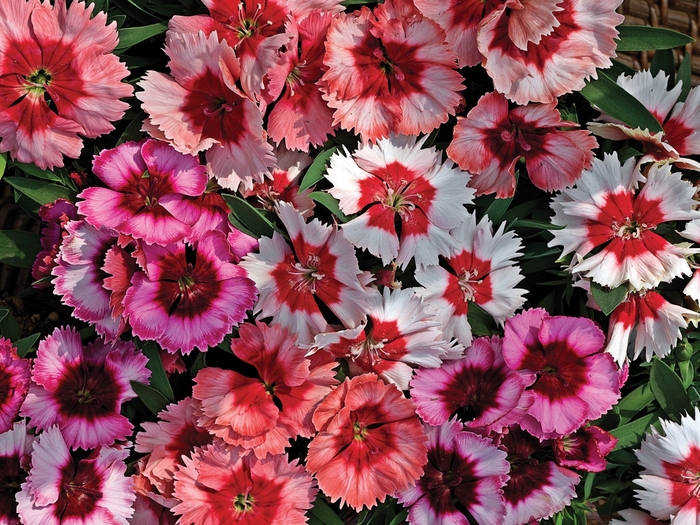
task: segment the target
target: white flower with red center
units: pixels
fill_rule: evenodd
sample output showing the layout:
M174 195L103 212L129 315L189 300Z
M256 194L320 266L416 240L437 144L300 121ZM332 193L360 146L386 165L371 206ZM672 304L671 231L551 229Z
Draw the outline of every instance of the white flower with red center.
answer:
M328 191L337 199L344 214L361 214L342 226L345 235L354 245L365 249L382 260L384 264L394 261L404 269L414 256L418 267L438 263L438 255L450 255L457 245L447 231L458 226L468 217L464 205L472 203L474 190L467 187L470 175L457 169L451 161L442 162L440 153L433 148L421 149L427 138L418 139L412 136L392 135L373 144L363 144L351 155L333 154L326 176L335 186ZM394 223L400 222L399 231Z
M681 329L687 328L689 320L696 321L700 320L700 314L686 308L670 303L657 292L648 290L630 293L625 300L614 309L610 316L606 352L610 353L620 365L627 359L631 335L634 329L635 337L632 358L636 359L645 348L645 360L649 362L654 355L661 357L668 355L682 336Z
M325 93L324 98L334 110L334 125L339 122L343 129L354 130L365 141L374 141L393 132L409 135L428 133L447 120L461 102L462 78L456 70L456 54L449 49L444 31L436 22L421 15L410 0L390 0L371 11L366 7L348 14L342 13L334 20L328 32L324 63L328 68L322 78Z
M466 214L464 223L449 232L456 243L456 248L452 254L444 258L444 263L417 269L414 277L426 290L419 292L442 325L443 337L448 340L454 337L466 347L471 343L472 335L467 315L470 302L479 305L501 324L524 304L526 289L514 288L523 278L513 260L520 255L521 242L514 232L504 232L504 222L494 234L490 220L486 216L477 224L475 214Z
M574 188L565 190L553 200L551 205L555 212L552 223L566 228L553 231L554 238L548 246L563 245L563 255L573 252L578 260L569 270L583 274L601 285L615 288L627 282L636 290L655 287L661 282L667 282L681 275L690 275L691 271L686 256L700 251L671 244L652 230L667 221L686 221L700 217L694 197L695 189L690 182L683 180L680 173L672 173L670 165L651 165L646 177L642 176L632 157L621 167L615 154L605 157L603 161L594 159L591 171L585 171ZM597 252L586 259L580 260L597 247ZM641 190L636 190L638 182L644 183Z
M413 289L391 290L385 287L382 295L378 294L372 295L368 300L367 320L361 325L353 329L320 334L315 337L313 350L323 349L338 357L346 357L351 376L369 372L375 373L385 381L394 384L401 390L407 390L414 367L437 368L445 359L456 359L461 357L463 348L443 340L442 333L432 314L428 313L423 302L415 293Z
M624 17L614 11L622 1L600 2L593 0L564 0L556 4L555 21L551 20L551 12L546 11L554 2L531 2L511 0L505 2L484 21L477 34L478 47L484 58L484 66L493 80L496 91L503 93L507 98L521 105L531 102L552 103L561 95L582 89L588 77L597 78L596 68L606 69L611 66L616 46L614 39L618 36L617 26L623 22ZM545 22L538 25L535 21Z
M366 277L360 270L353 247L339 229L322 224L317 218L307 224L291 204L279 202L278 212L291 241L291 247L279 233L275 232L272 238L262 237L259 242L259 253L246 256L239 263L247 271L261 293L253 312L264 317L273 317L273 322L282 325L298 336L298 343L310 344L315 335L329 330L329 326L316 301L323 303L346 327L355 327L365 318L366 302L371 292L365 286Z
M644 469L634 483L640 487L636 495L641 507L650 512L652 516L661 520L670 520L671 525L685 525L698 523L700 519L700 410L696 407L693 415L688 414L680 418L680 423L661 419L661 433L652 427L636 453L639 463Z
M99 447L82 459L73 458L58 427L52 426L40 435L32 453L32 467L26 482L22 484L22 489L17 495L18 513L24 525L102 524L129 525L128 519L132 516L135 496L132 479L125 476L126 468L125 460L129 454L128 448Z

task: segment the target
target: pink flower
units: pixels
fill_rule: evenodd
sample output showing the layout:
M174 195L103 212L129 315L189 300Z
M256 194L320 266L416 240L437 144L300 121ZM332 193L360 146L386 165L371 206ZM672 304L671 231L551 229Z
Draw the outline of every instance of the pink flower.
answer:
M546 191L560 190L573 184L580 176L583 169L590 169L593 156L593 149L597 147L597 141L586 130L561 130L557 128L573 128L579 126L575 122L563 121L555 103L518 106L509 111L507 99L501 93L491 92L481 97L477 105L468 114L466 118L460 117L454 131L454 137L447 149L447 154L463 169L473 174L469 185L476 189L478 195L496 193L496 198L511 198L515 191L515 166L524 157L528 176L535 186Z
M17 504L15 497L20 488L20 484L25 481L30 465L32 449L35 439L33 435L27 431L26 423L22 420L14 423L10 430L0 433L0 488L0 522L4 525L18 525L22 524L17 513Z
M375 374L366 374L345 381L320 404L314 413L313 422L319 433L309 444L307 468L317 478L321 491L333 501L340 499L342 506L346 504L358 511L364 506L373 507L377 500L383 502L387 496L406 489L422 475L427 458L426 438L412 402L404 397L395 386L384 384Z
M617 366L611 356L603 351L605 340L603 333L590 319L560 316L550 317L544 309L536 308L518 314L506 323L503 344L503 358L510 368L537 375L531 388L535 393L535 400L519 423L521 427L540 439L559 437L572 433L589 420L597 419L616 403L620 395Z
M640 465L645 468L634 482L641 488L636 495L641 507L650 512L652 516L660 520L671 520L671 524L679 525L697 523L700 517L700 411L696 406L694 415L688 414L680 418L680 424L661 419L661 433L652 427L651 431L645 438L636 454Z
M147 359L132 342L116 341L110 346L101 339L84 347L78 333L73 328L56 328L53 333L40 342L32 372L32 382L26 399L21 409L21 416L30 418L29 425L43 431L56 424L66 442L73 450L80 448L87 450L103 445L109 445L130 435L134 428L127 418L120 413L122 404L136 396L129 381L147 382L151 372L145 367Z
M168 244L180 241L192 234L191 226L198 220L197 211L185 196L197 197L204 192L207 182L206 170L194 156L180 154L166 143L150 139L140 142L127 142L113 149L104 151L94 159L93 172L107 187L89 187L77 196L85 200L77 202L78 210L90 224L96 227L105 227L148 243Z
M609 525L627 525L631 524L636 525L662 525L662 522L656 520L647 514L635 509L623 509L616 512L626 521L622 521L615 519L610 521Z
M57 263L57 256L63 240L67 233L65 229L66 223L71 220L78 220L78 212L74 204L64 199L58 199L53 203L41 206L39 210L39 216L46 225L41 231L41 241L42 250L38 255L32 267L32 277L37 281L47 278ZM47 282L33 284L37 288L50 286Z
M328 32L324 64L329 68L323 76L325 99L334 110L334 125L339 123L343 129L354 130L365 141L374 141L391 133L410 135L428 133L454 115L457 107L461 103L462 78L456 70L456 56L445 42L445 32L437 23L421 15L410 0L390 0L371 11L366 7L348 14L342 13L333 22Z
M29 360L21 358L17 355L17 350L9 339L0 337L0 434L11 430L14 422L27 395L31 376Z
M553 448L556 460L559 465L592 472L603 472L607 465L604 457L614 450L618 440L608 432L596 426L590 426L578 430L574 433L555 440L553 444Z
M502 487L506 484L510 468L505 452L496 448L492 441L470 432L462 431L462 425L453 419L439 427L426 426L425 430L429 440L428 449L428 462L425 467L425 472L415 485L399 493L397 500L409 509L409 524L414 525L466 525L470 523L465 512L480 525L502 525L505 509Z
M268 454L283 454L290 440L299 436L310 437L316 432L311 420L313 411L336 383L334 368L338 365L329 355L322 352L308 359L304 350L295 345L296 337L279 325L269 327L263 323L246 324L239 327L239 338L233 339L231 345L234 355L256 370L256 377L247 377L235 371L211 367L200 370L196 377L192 395L201 402L198 424L230 445L239 445L242 450L252 450L260 460Z
M308 522L305 515L311 507L317 492L313 479L296 460L288 464L286 455L276 455L260 461L253 455L242 456L238 447L226 448L216 442L183 459L185 465L176 473L175 496L182 502L173 508L173 512L181 516L177 523L184 525L304 525Z
M328 191L340 201L339 205L344 214L361 214L343 225L343 232L350 242L380 258L385 265L394 260L401 268L405 268L414 256L418 267L428 264L437 264L439 255L450 255L457 246L447 230L457 227L467 216L464 205L472 203L474 191L468 188L469 174L454 167L451 161L442 162L441 153L434 148L422 149L427 136L419 140L414 136L392 135L388 139L378 139L376 144L362 144L352 156L337 154L332 155L326 178L335 186ZM394 223L400 222L400 236Z
M86 525L95 523L121 525L128 525L128 519L133 513L132 507L135 497L131 478L125 476L126 467L125 460L130 451L124 448L99 447L81 460L73 458L59 428L53 425L40 435L32 453L32 468L27 479L17 497L19 515L24 525L62 525L67 524Z
M72 2L68 8L64 0L57 0L55 5L37 0L2 2L0 6L0 40L2 81L0 85L0 151L9 153L19 162L34 163L42 169L63 166L63 154L77 159L84 144L78 134L92 139L115 129L111 122L122 118L129 104L118 100L132 95L133 87L120 81L128 75L127 67L112 53L118 42L116 23L105 26L108 14L99 11L92 16L93 7L81 2Z

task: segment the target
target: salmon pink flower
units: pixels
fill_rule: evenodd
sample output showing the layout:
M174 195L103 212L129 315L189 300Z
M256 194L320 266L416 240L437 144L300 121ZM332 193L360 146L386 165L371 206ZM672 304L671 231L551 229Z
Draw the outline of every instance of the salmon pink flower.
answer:
M354 245L365 249L382 260L385 265L394 260L404 269L415 256L416 265L437 264L439 255L449 255L456 246L454 241L448 234L449 229L457 227L467 216L463 205L472 203L474 191L467 187L470 175L456 168L451 161L442 162L441 153L434 148L422 149L427 136L419 140L414 136L391 135L388 139L379 139L375 144L363 144L351 155L333 154L326 177L335 185L329 192L338 199L341 210L347 214L362 213L342 226L345 235ZM399 231L396 225L397 219L400 224Z
M587 130L562 130L557 128L577 128L578 123L562 120L555 101L549 104L530 104L509 109L507 99L500 93L492 92L482 96L476 106L468 113L466 118L460 117L454 131L454 137L447 149L447 154L463 169L473 174L469 185L476 188L478 195L496 193L496 198L511 198L515 191L515 166L524 157L529 179L537 187L546 191L560 190L573 184L580 176L583 169L589 169L594 155L592 150L597 147L597 143Z
M71 2L68 8L64 0L56 0L55 5L37 0L15 1L0 4L0 72L0 152L8 152L19 162L34 163L42 169L63 166L63 154L77 159L82 148L82 140L78 134L91 139L114 130L111 122L121 119L129 105L119 99L131 96L134 88L120 81L128 75L127 67L112 53L118 42L116 22L106 25L107 13L99 11L92 16L93 7L81 2Z
M27 429L24 420L13 423L10 430L0 433L0 488L0 523L7 525L22 525L17 512L17 504L15 497L25 479L30 467L32 449L35 438Z
M503 358L510 368L535 375L536 379L530 388L535 392L535 400L519 423L521 427L540 439L560 437L575 431L587 421L597 419L614 405L620 397L619 375L617 367L611 356L603 351L605 340L604 334L590 319L561 316L550 317L544 309L536 308L518 314L506 323L503 344Z
M18 356L17 350L9 339L0 337L0 434L11 429L28 392L31 375L29 361Z
M306 512L310 509L318 491L312 478L296 460L288 463L286 455L277 455L261 460L252 455L243 456L237 447L227 448L216 442L183 459L185 465L176 472L175 495L181 502L172 509L174 513L181 516L177 523L184 525L307 525Z
M366 7L348 14L342 13L334 20L328 32L324 62L328 69L323 76L325 99L334 110L334 123L347 130L353 129L366 141L374 141L393 133L411 135L430 132L454 114L462 99L459 93L463 88L462 78L456 70L456 55L450 49L443 29L434 21L423 16L409 0L390 0L371 11Z
M135 497L131 478L125 476L126 468L125 460L129 453L128 448L99 447L81 460L72 457L60 430L53 425L40 435L32 453L32 467L26 482L22 484L22 490L17 495L18 513L24 525L61 525L69 523L79 525L96 523L120 525L129 525L128 518L132 516Z
M122 404L136 396L130 381L147 382L151 372L145 366L149 360L131 342L115 341L111 345L100 339L84 347L79 334L73 328L56 328L53 333L40 342L32 371L32 380L27 397L21 409L21 416L30 418L29 425L43 431L54 425L58 426L66 443L74 450L80 448L87 450L103 445L109 445L130 435L134 428L127 418L120 413Z
M426 437L415 413L415 406L393 385L386 384L373 374L365 374L351 379L347 379L320 404L313 415L313 423L319 432L309 445L307 463L307 469L317 478L320 488L333 502L340 499L342 506L346 504L358 511L364 506L373 507L377 500L383 502L387 496L405 490L421 476L427 459Z

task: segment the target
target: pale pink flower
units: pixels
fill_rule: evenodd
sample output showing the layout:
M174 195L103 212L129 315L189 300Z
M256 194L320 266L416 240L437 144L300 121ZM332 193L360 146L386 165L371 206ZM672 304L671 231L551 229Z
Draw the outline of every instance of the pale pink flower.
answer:
M445 41L445 32L436 22L421 15L410 0L390 0L370 11L366 6L349 14L341 13L333 22L328 32L324 62L328 69L323 76L325 99L334 110L334 123L347 130L353 129L365 141L373 141L393 133L411 135L430 132L454 114L462 99L459 93L463 88L462 78L456 70L456 56Z
M43 431L56 424L64 436L60 439L74 450L80 448L87 450L103 445L110 445L131 435L133 426L125 416L120 413L123 403L137 396L130 381L147 382L151 372L146 367L148 360L135 346L133 342L115 341L111 345L100 339L84 347L79 334L72 328L56 328L52 334L40 341L32 372L32 380L27 397L21 408L21 416L30 418L29 425Z
M662 525L662 522L658 521L649 515L641 511L634 509L623 509L616 512L625 520L621 521L616 519L610 521L609 525Z
M516 182L515 175L516 164L523 158L529 179L536 187L546 191L560 190L573 184L580 177L582 169L590 169L597 143L587 130L562 130L557 128L578 128L578 123L562 120L555 102L547 104L530 104L509 109L507 99L501 93L491 92L481 97L476 106L465 117L459 117L454 132L454 137L446 152L462 169L471 173L470 186L476 189L478 195L496 193L496 198L509 198L514 195Z
M554 238L548 246L563 245L563 255L573 252L575 262L569 271L580 273L605 287L615 288L628 281L634 290L656 287L660 282L667 282L681 275L690 275L691 271L686 257L700 251L671 244L653 230L664 222L693 220L700 217L694 198L695 190L691 183L682 179L680 173L671 172L671 165L652 165L644 177L632 158L620 167L616 154L605 155L604 160L594 159L591 170L585 170L574 188L565 190L553 200L551 205L555 212L552 223L566 228L552 231ZM596 253L584 259L594 248L599 248ZM645 182L640 191L636 189L639 182Z
M9 339L0 337L0 434L11 429L28 392L31 375L29 360L17 356L17 350Z
M0 6L0 45L2 80L0 87L0 152L8 152L19 162L34 163L42 169L63 166L63 155L79 158L83 143L78 134L91 139L114 130L111 122L121 119L129 105L118 99L132 96L133 87L120 81L128 75L127 67L112 53L118 42L116 21L106 26L107 12L99 11L92 16L93 7L81 2L72 2L67 8L65 0L56 0L55 5L37 0L2 2Z
M277 455L261 460L252 455L242 456L238 447L227 448L216 442L182 459L185 465L176 472L175 495L181 502L172 509L174 513L181 516L177 523L186 525L307 525L306 512L310 509L318 491L312 478L296 460L289 463L286 455Z
M30 467L32 449L35 439L32 433L27 432L26 423L22 420L17 422L7 431L0 433L0 488L0 522L4 525L20 525L21 522L17 513L17 503L14 497L25 480Z
M437 264L439 255L451 255L457 244L448 234L449 229L457 227L467 216L464 205L472 203L474 191L467 187L470 175L457 169L451 161L442 162L442 153L433 148L422 149L427 137L392 135L388 138L379 140L374 144L363 144L350 156L337 153L332 156L326 176L334 186L328 192L338 199L341 210L346 214L362 213L342 226L344 234L354 245L365 249L382 260L385 265L392 261L404 269L414 257L418 267L430 264ZM397 218L401 225L400 236L395 225Z
M130 452L127 448L100 447L81 459L73 458L58 427L52 426L40 435L32 454L32 468L27 479L17 497L19 515L24 525L76 525L103 524L128 525L128 519L133 513L132 507L135 497L132 479L125 476L126 468L125 460Z

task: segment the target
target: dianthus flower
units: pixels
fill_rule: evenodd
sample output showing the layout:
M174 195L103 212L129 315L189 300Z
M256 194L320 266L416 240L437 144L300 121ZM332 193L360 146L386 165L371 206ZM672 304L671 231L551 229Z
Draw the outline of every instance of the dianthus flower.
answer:
M398 134L413 135L428 133L454 115L457 107L461 103L462 78L456 70L456 56L445 41L445 32L437 23L421 14L410 0L390 0L371 11L365 6L349 14L341 13L332 23L327 36L324 64L329 68L322 77L325 93L324 98L334 110L334 125L339 122L343 129L355 131L365 141L374 141L393 132Z
M415 412L415 407L394 385L386 384L373 374L365 374L351 379L347 379L320 404L313 415L313 423L319 432L309 445L307 463L307 469L317 478L320 488L333 502L340 499L342 506L346 504L358 511L364 506L373 507L377 500L383 502L387 496L406 489L422 475L427 458L426 437Z
M519 423L521 427L540 439L560 437L573 432L583 425L586 421L596 419L609 410L619 398L620 390L617 366L611 356L603 351L605 335L590 319L561 316L550 317L544 309L538 308L522 312L506 322L503 343L503 358L510 368L535 375L536 379L530 388L535 392L535 400Z
M39 210L39 216L46 225L41 231L41 241L42 251L38 253L32 268L32 276L37 282L51 275L52 269L56 266L58 253L64 238L67 234L65 226L69 221L79 219L77 209L74 204L64 199L57 199L55 202L41 206ZM49 287L49 282L34 283L34 287Z
M73 449L81 448L87 450L103 445L109 445L130 435L134 426L120 413L122 404L136 396L129 381L147 382L151 372L145 366L148 360L135 346L132 342L116 341L111 345L100 339L84 347L79 334L73 328L56 328L53 333L40 341L32 372L32 382L26 399L21 409L21 416L30 418L29 425L43 431L57 424L65 442Z
M621 167L616 154L608 155L602 160L594 159L591 170L585 170L574 188L565 190L553 200L551 205L555 212L552 223L566 228L553 231L554 238L548 246L563 245L563 255L573 252L578 260L569 271L581 273L604 286L615 288L627 282L636 290L655 287L661 282L667 282L679 276L692 274L686 256L700 251L671 244L653 230L664 222L693 220L700 217L694 197L695 189L691 183L682 179L680 173L671 172L671 165L652 165L644 178L632 157ZM600 248L595 254L580 260L596 248ZM645 182L640 190L636 189L639 182Z
M19 0L0 4L0 124L0 152L8 152L19 162L33 163L43 169L63 166L63 155L78 158L83 144L79 134L92 139L115 129L111 122L121 119L129 105L118 99L131 96L134 88L120 81L128 75L127 67L112 53L118 42L116 22L106 26L107 14L101 11L92 16L93 7L81 2L72 2L68 8L65 0L56 0L55 5L37 0Z
M429 440L428 447L428 462L425 467L425 473L414 486L398 493L398 501L409 508L408 522L412 525L469 525L467 514L479 525L502 525L505 512L505 506L502 488L507 481L510 465L506 459L506 452L496 448L492 441L471 432L463 431L460 422L452 420L438 427L428 426L424 427Z
M186 525L307 525L306 513L311 507L318 491L312 478L296 460L288 463L286 455L274 455L261 460L252 455L242 456L239 447L225 448L221 443L215 442L182 459L185 465L176 472L175 495L181 502L172 509L174 513L181 516L177 523Z
M618 440L608 432L596 426L590 426L578 429L575 433L555 439L552 446L557 464L591 472L603 472L607 465L605 456L614 450Z
M589 169L594 155L592 150L597 147L597 143L587 130L562 130L557 128L575 128L579 126L576 122L562 121L555 102L547 104L530 104L509 109L507 99L500 93L492 92L482 96L476 106L465 117L459 117L454 132L454 138L446 150L448 155L463 169L473 174L469 185L476 189L478 195L496 193L496 198L509 198L514 195L516 182L515 168L520 159L524 157L529 179L536 187L546 191L560 190L573 184L580 176L583 169Z
M700 522L700 410L696 406L694 415L688 414L680 418L680 423L661 419L661 433L652 427L651 431L642 442L639 450L635 451L640 465L644 468L634 483L642 488L636 492L636 496L641 507L650 512L652 516L661 520L670 520L671 525L685 525Z
M20 488L20 484L24 482L30 467L32 450L35 439L33 435L27 431L26 423L22 420L14 423L11 429L0 434L0 522L4 525L21 525L17 510L17 503L14 497Z
M9 339L0 337L0 434L11 429L28 392L31 374L29 360L21 358L17 355L17 350Z
M625 509L617 511L617 512L625 521L614 519L610 521L609 525L663 525L662 522L658 521L649 515L641 511L634 509Z
M388 138L379 140L374 144L363 144L351 155L333 154L326 177L335 186L328 191L338 199L341 210L346 214L361 214L342 226L344 235L356 246L364 248L387 264L393 260L404 269L414 257L418 268L428 264L437 264L439 255L450 255L457 245L447 231L458 226L468 217L464 205L473 203L474 190L467 187L471 175L461 171L450 161L442 162L441 153L434 148L421 149L428 137L421 138L393 134ZM397 218L400 223L400 234L396 227Z

